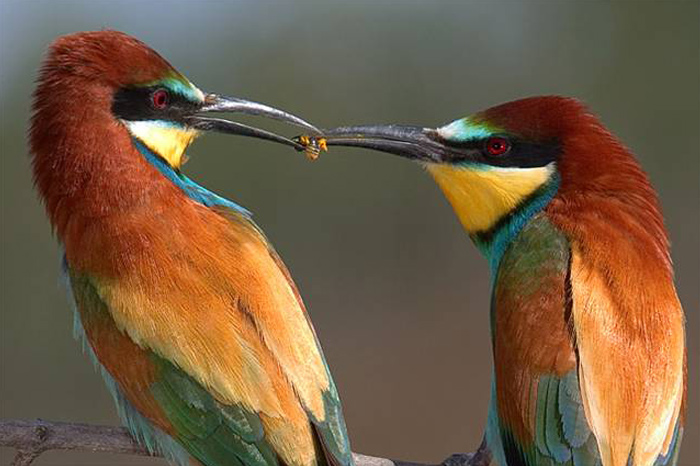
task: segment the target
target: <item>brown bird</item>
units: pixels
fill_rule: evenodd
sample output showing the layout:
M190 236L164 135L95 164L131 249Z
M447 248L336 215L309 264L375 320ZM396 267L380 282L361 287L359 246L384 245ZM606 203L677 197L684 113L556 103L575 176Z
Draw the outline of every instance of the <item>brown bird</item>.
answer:
M353 465L352 458L338 395L303 303L287 269L245 209L201 187L181 172L187 146L203 131L212 130L261 138L303 148L285 137L230 121L202 116L206 112L234 112L260 115L285 121L316 131L314 127L292 115L258 103L203 93L159 55L138 40L116 31L78 33L62 37L52 44L38 80L30 138L35 182L54 230L65 251L64 266L76 306L75 329L104 376L124 422L139 442L182 466L194 459L206 466L274 466Z
M468 235L489 260L492 274L491 329L495 365L490 413L481 458L502 466L580 465L627 466L675 465L683 433L685 385L685 346L684 315L675 290L667 236L655 191L633 155L580 102L569 98L550 96L529 98L500 105L435 129L403 125L341 127L324 132L325 144L375 149L417 161L430 173L445 194Z

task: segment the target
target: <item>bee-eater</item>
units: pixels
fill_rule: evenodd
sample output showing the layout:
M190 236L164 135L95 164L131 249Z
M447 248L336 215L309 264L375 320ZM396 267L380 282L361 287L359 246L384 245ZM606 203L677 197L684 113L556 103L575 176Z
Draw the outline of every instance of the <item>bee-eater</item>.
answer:
M180 465L196 463L207 466L352 465L352 459L338 395L303 303L287 269L245 209L201 187L181 172L187 146L205 130L252 136L298 146L282 136L226 120L201 116L206 112L234 112L266 116L314 129L300 118L261 104L202 92L152 49L126 34L113 31L75 33L58 39L51 45L39 77L33 105L30 138L35 183L64 253L64 268L76 306L75 329L106 380L123 421L141 444Z
M469 236L488 259L492 273L491 316L494 375L485 444L494 463L502 466L568 465L643 466L676 464L683 428L683 410L685 394L685 350L684 315L674 287L668 240L655 191L633 155L578 100L554 96L529 98L500 105L435 129L400 125L342 127L325 132L326 145L365 147L419 161L441 188Z

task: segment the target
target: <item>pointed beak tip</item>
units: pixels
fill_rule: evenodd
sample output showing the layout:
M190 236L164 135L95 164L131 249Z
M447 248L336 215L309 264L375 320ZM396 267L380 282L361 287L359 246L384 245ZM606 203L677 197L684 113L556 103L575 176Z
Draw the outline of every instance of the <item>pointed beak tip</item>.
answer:
M267 117L291 124L313 132L317 135L321 134L320 129L314 125L299 117L286 111L257 102L231 97L223 96L218 94L210 93L205 95L204 105L201 109L202 112L228 112Z
M325 131L322 137L327 145L358 147L393 154L406 158L421 161L435 161L441 149L439 139L436 135L436 131L431 128L405 125L361 125L332 128Z
M224 96L212 93L207 93L198 113L217 112L222 113L236 113L266 117L288 123L302 128L316 135L322 135L321 130L299 117L279 109L260 103L237 98ZM284 136L243 124L223 119L198 116L189 118L193 127L197 129L254 137L289 145L300 151L306 150L304 146Z

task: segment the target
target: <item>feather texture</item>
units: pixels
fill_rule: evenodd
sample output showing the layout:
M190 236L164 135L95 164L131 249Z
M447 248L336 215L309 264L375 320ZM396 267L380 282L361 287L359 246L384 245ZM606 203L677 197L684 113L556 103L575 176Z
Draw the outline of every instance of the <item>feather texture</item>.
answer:
M685 341L683 312L674 288L668 241L655 192L631 153L577 101L558 97L540 97L509 103L488 110L475 117L526 140L539 141L555 140L562 150L556 167L560 178L556 193L540 214L536 212L519 232L514 232L497 268L493 308L497 409L507 464L600 464L608 466L675 464L682 431L685 393Z
M573 465L575 457L582 458L590 432L586 424L578 389L574 341L570 333L567 309L567 282L569 262L569 243L542 213L530 220L513 241L504 255L499 267L494 290L492 316L494 331L495 392L499 422L498 427L507 464L548 465ZM583 464L596 465L597 450L594 450L591 461Z
M149 146L133 138L124 124L111 113L112 98L117 87L163 79L187 83L165 60L136 39L111 31L64 36L53 44L39 79L30 134L34 178L54 229L65 250L65 261L77 310L77 328L102 369L127 426L148 448L165 452L170 459L184 465L184 451L205 465L352 465L352 460L338 395L298 292L282 262L245 210L197 185L178 171ZM174 142L172 157L184 149L190 140L188 135Z
M208 220L198 227L210 232L218 224L238 256L224 247L212 248L216 241L202 230L191 236L205 242L218 258L231 265L231 269L217 267L217 259L209 257L206 263L197 266L198 258L170 239L164 243L166 259L160 260L152 246L147 267L105 278L93 278L89 265L77 273L71 266L73 287L89 341L99 361L114 378L127 399L154 424L174 437L206 465L226 464L227 455L237 451L244 464L276 464L269 459L278 457L287 464L317 464L316 428L339 464L349 464L349 449L338 398L298 295L281 263L259 232L242 214L220 207L213 211L192 204ZM173 267L174 273L157 270L159 264ZM163 226L162 220L150 222L156 230ZM253 426L242 424L251 416L255 419ZM282 287L282 292L271 291L272 286Z

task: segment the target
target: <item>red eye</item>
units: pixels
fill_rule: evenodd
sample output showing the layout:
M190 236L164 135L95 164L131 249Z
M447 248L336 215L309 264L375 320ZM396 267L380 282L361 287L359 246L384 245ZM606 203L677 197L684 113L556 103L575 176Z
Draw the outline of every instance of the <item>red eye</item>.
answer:
M505 154L510 148L510 144L508 140L504 138L500 137L493 137L488 139L486 145L486 149L489 155L495 156L499 156Z
M153 106L157 109L163 109L167 106L169 99L169 95L167 90L163 89L157 89L152 95L152 102Z

